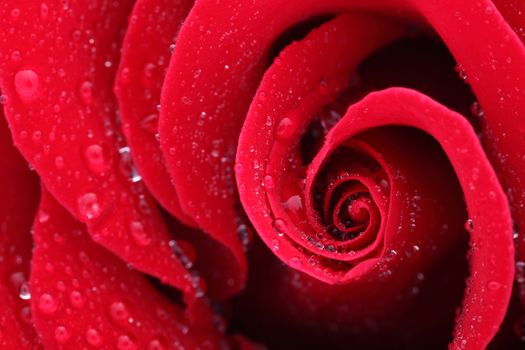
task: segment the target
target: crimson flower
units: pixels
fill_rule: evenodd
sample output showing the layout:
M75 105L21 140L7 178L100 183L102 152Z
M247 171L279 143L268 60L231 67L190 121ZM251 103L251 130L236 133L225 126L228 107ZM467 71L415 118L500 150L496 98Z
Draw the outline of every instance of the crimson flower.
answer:
M198 0L64 0L60 1L6 0L0 5L0 86L4 117L0 123L0 274L0 342L2 349L377 349L517 349L525 345L525 236L520 230L525 224L525 2L514 0Z

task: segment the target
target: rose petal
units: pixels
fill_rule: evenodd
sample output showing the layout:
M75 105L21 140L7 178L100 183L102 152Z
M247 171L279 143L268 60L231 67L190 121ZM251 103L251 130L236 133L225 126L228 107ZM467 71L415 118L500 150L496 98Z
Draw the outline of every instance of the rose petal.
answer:
M40 212L46 213L47 221L35 221L34 232L36 247L33 258L31 278L32 296L31 304L35 324L44 346L51 348L61 348L74 349L85 347L127 349L158 349L175 347L197 348L201 346L218 347L221 341L217 334L207 329L194 328L186 319L182 308L155 290L144 277L109 252L91 241L82 224L78 222L53 199L45 190L40 205Z
M510 298L514 273L514 250L512 236L512 222L506 197L490 164L483 155L483 151L469 125L460 115L445 109L433 101L412 90L397 88L392 88L383 92L373 93L356 105L351 106L347 114L334 128L327 137L327 146L317 156L322 160L331 147L366 129L390 124L410 126L424 130L438 140L449 158L461 184L472 224L470 262L471 271L461 313L457 320L453 348L476 349L486 347L499 328L505 314Z
M525 48L518 35L524 36L518 29L515 33L501 14L508 15L513 7L513 2L509 2L507 6L502 6L502 14L490 0L479 1L475 4L451 1L437 2L413 1L420 10L434 26L460 64L484 111L483 136L483 143L488 152L489 158L494 165L500 180L508 195L514 220L518 229L525 226L525 198L519 194L524 192L525 167L522 166L524 153L515 151L525 149L525 124L521 122L523 111L525 107ZM525 260L525 241L521 233L517 245L517 260ZM516 20L515 16L521 17L518 12L508 19L515 28L520 28L521 20ZM525 303L525 294L521 294L522 303Z
M30 292L28 283L32 244L30 229L38 203L38 179L29 169L27 164L13 146L10 134L3 116L0 111L0 182L3 186L0 208L0 302L2 306L0 313L0 347L7 349L37 349L41 348L40 344L32 325L29 304ZM39 218L45 220L44 215Z
M165 167L158 140L158 116L159 112L157 108L160 104L160 93L166 69L171 55L170 50L175 43L176 36L187 14L193 5L193 0L178 1L170 0L140 0L135 3L122 47L122 55L115 85L115 90L119 103L120 114L123 124L124 135L132 151L132 157L137 169L148 188L158 201L173 215L186 224L194 226L194 222L182 211L178 202L177 195Z
M133 159L145 183L162 205L185 224L195 226L193 220L183 213L179 205L176 193L167 172L155 133L157 133L158 113L157 106L160 102L160 92L167 64L170 57L170 45L174 45L175 37L187 13L191 8L193 1L182 2L170 0L143 0L136 2L123 45L123 50L115 87L119 103L124 132L132 151ZM237 264L226 249L212 242L196 230L190 230L174 223L170 229L178 237L182 237L193 246L197 253L197 268L207 283L207 292L213 297L223 298L239 291L240 284L231 282L239 279L239 273ZM165 9L157 15L160 8Z
M116 122L116 106L111 89L119 54L120 39L133 1L121 1L111 6L106 2L84 3L43 3L39 1L7 1L2 4L3 28L0 47L4 55L1 64L1 84L7 99L6 114L16 146L34 167L47 187L76 218L88 224L88 230L92 238L143 272L147 272L176 287L191 290L191 283L185 276L186 270L168 247L170 237L153 200L140 183L133 183L132 168L129 158L129 148L123 144Z
M296 221L283 207L281 196L288 184L284 183L287 172L297 172L294 167L301 169L301 165L288 161L296 158L291 151L298 144L297 133L303 130L315 114L316 109L323 103L323 95L330 94L329 83L321 93L317 90L311 90L312 82L321 80L330 81L335 73L331 71L336 64L329 62L330 57L336 57L343 62L348 62L351 56L348 52L342 51L338 54L334 51L339 47L347 47L336 39L330 46L330 33L335 33L338 28L336 23L346 30L339 30L345 34L353 31L344 27L344 15L339 23L335 20L332 29L328 24L311 33L304 41L307 45L296 44L297 50L292 46L284 52L266 74L243 128L239 144L238 163L247 171L237 175L241 198L249 216L263 239L276 255L291 266L329 283L336 283L355 279L372 270L377 256L352 254L351 258L357 260L367 258L366 264L363 260L343 275L333 271L328 274L322 260L313 267L305 263L304 250L298 249L297 244L308 252L340 260L346 259L321 251L327 246L324 241L320 248L315 243L312 248L300 240L299 232L305 231L303 226L298 232L293 232ZM490 183L478 186L474 183L465 184L465 171L473 169L471 176L480 177L480 166L476 164L462 168L459 176L465 188L468 184L470 192L476 186L498 200L484 207L486 218L490 218L494 207L501 213L501 228L494 228L492 224L485 222L483 229L496 232L507 232L501 239L499 250L492 255L482 252L485 266L491 261L494 266L496 259L502 265L490 267L501 269L501 276L485 276L483 282L473 281L476 286L476 293L482 294L492 286L504 295L487 296L492 300L498 300L501 304L494 304L499 312L479 330L490 340L502 319L508 303L511 287L509 280L513 273L511 256L513 247L512 243L509 213L496 178L478 143L474 133L461 116L445 116L437 128L461 130L470 137L464 147L474 147L475 151L466 151L477 162L483 163L483 169L490 177ZM420 161L409 163L401 157L404 153L400 147L390 141L388 135L384 135L374 147L380 147L383 158L397 162L391 167L396 170L400 177L389 174L389 181L392 193L399 193L411 198L422 197L424 202L416 204L423 214L430 212L430 217L418 218L425 228L431 231L431 222L439 217L437 213L438 203L447 203L447 197L435 191L435 188L446 188L450 181L443 178L434 179L432 174L421 174L421 170L425 168L425 158L413 156ZM408 223L394 222L407 215L399 214L406 208L412 207L410 200L400 206L401 202L393 197L390 210L386 218L384 245L386 249L400 250L400 245L426 241L435 238L425 237L426 232L419 232L420 236L415 231L413 237L410 229L401 231L402 235L393 240L397 227L406 227ZM351 136L357 134L355 122L347 121L341 127L342 119L334 128L327 141L313 162L309 169L305 192L307 211L312 205L308 198L316 175L329 154ZM376 109L382 109L382 113L388 115L391 104L400 100L408 106L430 113L429 102L423 103L424 95L404 99L403 89L398 94L390 93ZM295 125L295 130L284 141L279 132L279 126L284 119L290 125ZM445 135L442 131L436 138L444 144L452 143L461 144L451 136ZM407 111L392 114L390 124L405 124L402 118L395 118L398 113L406 117ZM265 182L260 180L268 175L276 179L271 188L265 188ZM460 211L449 206L450 225L458 220L451 219ZM459 322L456 341L464 340L462 332L463 321ZM333 142L332 138L336 129L348 132ZM429 207L424 203L431 197L438 202ZM473 275L477 275L482 268L473 263ZM424 269L425 263L417 262L416 269ZM482 297L469 295L465 302L465 306L470 304L469 298ZM436 168L440 169L434 156L426 156L434 161ZM268 203L262 197L263 192L268 192ZM437 250L445 248L444 243L437 243ZM272 91L272 95L261 97L265 91ZM414 192L416 184L426 186ZM389 266L395 271L403 267L394 265ZM279 237L284 235L291 238L292 242ZM398 279L408 274L398 272ZM310 209L310 215L303 220L310 220L313 216ZM364 112L369 107L362 101ZM315 232L310 231L305 233L311 237ZM264 128L265 120L272 120ZM449 119L460 119L453 124ZM287 223L288 228L278 227ZM465 312L483 313L478 310ZM454 234L448 238L454 242ZM474 261L480 258L474 253ZM469 316L462 316L461 320L465 320ZM447 114L440 110L439 115ZM303 211L302 206L295 210ZM474 204L469 203L471 211ZM399 178L408 180L399 182ZM420 181L429 181L426 185ZM465 340L465 344L473 345ZM277 224L278 219L283 224ZM299 174L296 182L300 181Z

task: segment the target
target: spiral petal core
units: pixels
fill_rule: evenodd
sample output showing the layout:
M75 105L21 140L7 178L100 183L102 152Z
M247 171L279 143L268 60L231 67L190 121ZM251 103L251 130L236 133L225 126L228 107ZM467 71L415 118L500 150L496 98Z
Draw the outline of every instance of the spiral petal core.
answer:
M469 278L463 311L456 324L455 347L465 343L487 344L498 329L510 297L513 274L512 224L504 193L472 127L465 118L416 91L404 88L393 88L371 94L349 108L327 131L324 142L312 160L301 153L302 137L319 117L319 111L328 105L348 86L355 63L369 51L401 36L404 32L396 25L361 15L342 15L315 30L303 40L285 49L265 74L242 129L237 155L236 174L241 201L249 217L263 240L284 263L329 284L353 284L354 288L383 289L385 294L394 295L406 287L411 272L424 271L465 234L464 222L471 235L471 270L478 271ZM357 47L347 43L349 33L362 36L365 31L370 39L367 47ZM478 316L490 320L474 327L472 323ZM484 305L497 305L494 310L481 310L479 301ZM332 64L329 57L335 57L346 64ZM384 282L391 273L397 277L392 281ZM498 220L492 220L497 210ZM468 214L464 208L464 195Z

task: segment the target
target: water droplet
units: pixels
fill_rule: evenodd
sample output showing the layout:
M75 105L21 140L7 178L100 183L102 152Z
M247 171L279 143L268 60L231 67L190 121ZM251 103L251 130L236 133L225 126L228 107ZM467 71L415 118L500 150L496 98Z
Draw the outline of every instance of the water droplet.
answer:
M117 346L118 350L133 350L137 349L137 346L133 340L127 335L120 335L117 340Z
M298 195L291 195L284 203L285 208L293 212L297 212L303 209L302 201L302 198Z
M274 180L272 176L270 175L266 175L264 178L264 184L265 188L269 190L274 188Z
M83 219L89 221L93 220L97 218L102 214L103 208L99 202L98 196L94 193L89 192L79 197L77 201L77 205L79 213Z
M57 309L57 303L53 296L47 293L45 293L40 296L39 300L38 305L39 310L43 313L48 314L54 313Z
M124 84L126 84L130 82L130 78L129 73L130 75L130 69L127 67L123 67L120 72L121 82Z
M484 112L481 107L479 103L476 101L471 104L470 111L471 112L473 116L480 118L484 116Z
M130 232L132 237L135 242L136 243L141 246L146 246L150 244L151 242L151 238L146 231L143 224L139 221L134 220L130 222L129 227Z
M20 15L20 10L19 8L15 8L11 10L10 14L13 19L15 19L19 17Z
M169 245L172 250L176 256L186 269L192 268L196 257L196 253L195 250L191 244L183 241L178 241L173 240L169 241Z
M98 347L103 343L103 339L99 332L95 329L93 328L89 328L86 332L85 336L87 343L93 346Z
M85 300L83 296L80 292L75 290L71 292L69 300L72 306L79 309L83 307L85 303Z
M278 236L283 236L286 232L286 223L283 219L277 218L274 221L274 227L277 232Z
M128 310L126 306L123 302L118 301L111 303L109 310L110 316L114 321L118 323L121 322L125 322L129 319L130 315Z
M467 78L468 78L463 68L460 64L456 64L455 68L454 69L458 75L460 79L464 81L465 82L467 82Z
M40 8L40 16L43 21L47 20L49 13L49 8L47 4L45 3L41 3Z
M89 81L85 81L80 85L79 90L79 95L81 100L84 104L88 105L92 104L93 100L94 100L93 91L93 83Z
M289 118L287 117L283 117L278 124L276 131L276 138L281 139L286 139L290 137L294 134L295 130L295 125L293 121Z
M473 230L473 223L472 219L468 219L468 221L467 219L464 225L465 229L469 232L472 232Z
M488 283L488 288L493 291L499 290L502 286L501 283L500 283L496 281L491 281L489 282Z
M91 171L98 174L103 172L106 168L106 164L103 147L97 144L87 146L85 150L84 155L86 162L86 164Z
M243 246L244 250L247 250L249 246L250 242L250 232L248 226L244 224L239 224L237 227L237 235Z
M59 169L59 170L64 168L64 158L61 156L57 156L54 163L56 168Z
M55 339L59 344L62 344L66 342L70 337L69 331L68 331L66 327L62 326L57 326L54 333Z
M21 59L21 52L17 50L13 50L10 56L11 62L16 63L18 63Z
M39 223L44 223L48 221L50 217L48 213L42 209L40 209L37 214L37 219Z
M14 80L15 89L20 98L25 101L29 101L34 100L37 96L39 85L39 77L34 71L30 70L21 70L16 73Z
M29 300L31 299L31 295L29 285L28 283L24 281L20 286L19 289L19 295L20 299L25 300Z
M271 243L271 247L272 251L276 251L279 250L280 246L280 244L278 240L277 239L273 239Z
M153 339L155 340L151 340L148 346L148 350L165 350L165 347L161 341L157 339Z
M300 258L298 257L292 257L288 262L291 267L298 267L302 264Z

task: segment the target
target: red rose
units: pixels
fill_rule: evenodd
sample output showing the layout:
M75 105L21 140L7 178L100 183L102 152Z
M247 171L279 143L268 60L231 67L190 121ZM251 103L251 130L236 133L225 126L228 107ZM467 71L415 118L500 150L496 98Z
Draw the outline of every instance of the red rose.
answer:
M525 241L519 229L525 226L525 123L521 122L525 108L525 5L518 1L387 0L269 1L200 0L72 1L51 2L6 0L2 5L0 83L6 121L0 127L0 175L4 193L0 208L0 301L0 343L4 349L325 349L441 349L507 349L524 347L525 336Z

